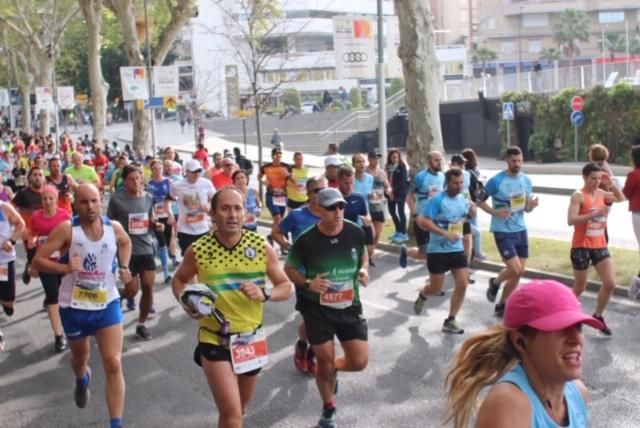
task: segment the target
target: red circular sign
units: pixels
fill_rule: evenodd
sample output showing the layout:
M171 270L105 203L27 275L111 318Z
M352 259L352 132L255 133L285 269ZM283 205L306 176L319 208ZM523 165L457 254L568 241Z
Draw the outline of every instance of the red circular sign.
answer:
M575 111L582 111L584 107L584 100L582 97L578 96L574 96L571 100L571 106L574 112Z

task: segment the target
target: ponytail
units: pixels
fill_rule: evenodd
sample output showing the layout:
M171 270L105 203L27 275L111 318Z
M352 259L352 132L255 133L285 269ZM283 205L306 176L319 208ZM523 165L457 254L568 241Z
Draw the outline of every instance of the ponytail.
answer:
M447 405L444 424L453 423L454 428L466 428L475 414L477 407L477 397L482 388L493 384L512 368L517 359L518 355L509 338L510 329L506 328L502 325L495 325L468 339L463 343L454 360L454 365L445 378L445 388L448 392Z

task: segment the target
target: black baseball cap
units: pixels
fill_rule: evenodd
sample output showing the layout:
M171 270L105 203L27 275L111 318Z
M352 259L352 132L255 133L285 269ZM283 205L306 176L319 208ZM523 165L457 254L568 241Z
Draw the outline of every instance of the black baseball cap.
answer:
M368 152L368 157L369 159L374 158L382 158L382 154L379 152L375 150L373 151Z

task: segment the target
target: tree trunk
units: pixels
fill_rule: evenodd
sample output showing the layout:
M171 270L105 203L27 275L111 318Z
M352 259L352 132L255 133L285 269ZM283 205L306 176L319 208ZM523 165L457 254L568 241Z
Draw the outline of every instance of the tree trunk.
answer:
M101 68L101 58L100 54L101 42L101 30L103 9L102 4L102 0L79 0L80 7L87 26L88 44L88 59L89 79L93 110L93 137L99 145L102 143L104 148L108 143L106 136L106 117L108 84L104 80Z
M258 157L259 171L262 167L263 163L263 148L261 134L260 107L257 89L254 88L253 94L254 96L254 104L256 127L256 134L258 150ZM259 194L263 196L263 185L262 181L259 181Z
M400 44L398 52L403 64L403 72L406 84L406 94L409 117L409 129L406 149L409 163L413 171L418 171L425 166L427 152L434 150L444 152L440 122L439 104L440 100L440 78L435 49L435 35L433 29L433 21L428 2L416 0L396 0L395 4L399 20L400 36Z
M31 85L19 84L19 89L22 96L22 119L21 123L22 131L26 133L31 134L32 130L32 122L30 100L30 95Z
M38 107L41 109L35 113L39 115L39 133L42 137L50 134L51 122L51 115L49 109L43 108L36 103L36 107ZM51 79L52 67L51 63L42 64L42 70L37 79L38 84L37 86L50 88L52 91Z

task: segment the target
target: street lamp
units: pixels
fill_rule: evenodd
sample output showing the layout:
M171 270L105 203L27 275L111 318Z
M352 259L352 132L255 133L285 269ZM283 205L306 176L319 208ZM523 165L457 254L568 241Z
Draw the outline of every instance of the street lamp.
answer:
M520 6L520 12L518 16L518 52L517 83L517 87L519 91L521 85L520 81L522 72L522 32L523 10L524 6L522 3Z
M149 99L153 96L152 72L151 52L150 41L149 28L148 13L147 0L144 0L144 8L145 30L146 45L147 55L147 76L149 91ZM151 120L151 126L152 148L152 156L156 157L157 153L157 147L155 133L155 110L150 108Z

